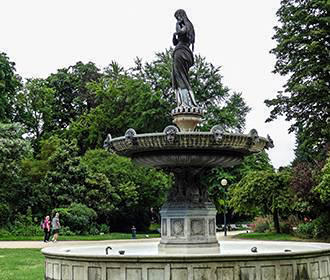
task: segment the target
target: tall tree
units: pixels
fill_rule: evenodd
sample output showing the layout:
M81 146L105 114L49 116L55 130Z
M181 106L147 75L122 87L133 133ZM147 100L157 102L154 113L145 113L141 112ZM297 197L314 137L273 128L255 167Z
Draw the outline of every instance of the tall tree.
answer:
M0 53L0 122L8 122L14 119L14 104L15 96L17 91L21 86L21 79L15 72L15 63L9 60L9 59L5 53Z
M268 106L273 108L270 115L269 121L276 119L279 115L285 115L287 121L293 121L290 131L296 131L300 129L313 140L314 146L318 146L323 152L324 158L329 148L330 136L330 40L330 22L329 17L330 5L328 0L282 0L280 9L276 12L280 25L275 27L275 34L273 38L277 42L277 46L270 52L275 54L277 59L275 66L274 73L287 76L288 80L284 87L285 91L278 94L276 98L264 101Z
M18 92L15 106L17 114L14 119L24 125L30 137L36 141L34 142L40 141L42 136L45 131L50 131L50 127L53 125L52 120L56 110L55 105L55 90L47 85L47 81L43 79L28 79L24 85L23 89Z
M31 152L29 142L23 138L24 131L19 124L6 124L0 123L0 226L13 219L13 218L18 211L26 211L28 198L26 195L26 191L29 187L22 183L22 167L21 160Z
M51 123L49 125L50 131L66 128L70 125L70 123L80 117L84 113L89 112L91 108L96 106L94 96L87 87L88 83L99 80L98 79L102 76L99 69L91 62L85 64L81 62L77 62L76 64L67 68L60 69L55 73L50 75L47 79L47 86L54 90L54 105Z

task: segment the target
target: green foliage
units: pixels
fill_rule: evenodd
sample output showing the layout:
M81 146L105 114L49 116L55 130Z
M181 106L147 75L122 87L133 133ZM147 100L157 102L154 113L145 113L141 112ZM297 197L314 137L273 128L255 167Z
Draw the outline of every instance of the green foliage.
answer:
M286 115L286 120L293 121L290 131L297 131L302 129L315 146L322 151L329 142L330 136L329 118L330 108L330 85L329 42L330 38L329 31L330 27L329 14L329 1L325 0L281 0L281 8L278 10L277 14L280 25L275 27L275 34L273 38L278 44L271 52L276 55L277 59L274 72L288 77L288 81L285 85L285 94L279 93L275 99L265 101L266 104L273 107L270 117L268 121L275 119L277 116Z
M290 174L286 169L278 172L267 170L265 171L258 171L250 172L238 183L231 186L229 190L230 196L230 204L238 213L247 213L267 215L273 215L274 219L274 225L278 233L280 231L278 217L279 213L281 215L290 213L293 195L290 191L289 186Z
M298 225L296 232L297 235L303 238L313 238L314 224L310 222L308 223L302 223Z
M88 190L85 195L85 204L94 209L99 214L99 223L105 223L111 226L113 230L119 229L124 230L129 230L133 224L140 230L148 229L151 217L151 208L158 209L163 203L170 184L170 178L163 173L155 170L136 166L129 159L110 154L106 150L97 149L88 151L81 160L81 164L91 172L95 176L103 176L105 181L103 185L95 185L95 177L90 177L88 181L89 185Z
M301 237L306 238L324 239L329 238L330 230L330 214L329 212L325 212L317 218L310 222L299 224L297 228L297 235Z
M20 83L21 78L15 73L15 63L10 61L5 53L0 52L0 122L8 122L13 120L14 116L14 111L16 94L17 90L21 87L21 81Z
M133 128L138 132L149 132L162 131L170 121L169 116L169 112L164 112L165 105L158 92L151 91L150 86L143 81L129 76L124 73L120 73L114 78L105 77L99 81L90 84L88 88L95 96L99 105L84 114L76 121L72 122L67 133L69 137L77 139L82 153L89 149L98 148L102 147L104 139L109 132L114 136L122 136L128 128Z
M24 132L22 128L19 124L4 124L0 123L0 199L1 211L7 212L6 218L1 218L1 221L10 220L14 219L18 211L26 211L28 204L28 198L25 194L29 186L25 185L22 179L22 169L21 162L23 158L31 153L29 142L22 137ZM17 201L18 197L22 198L18 201Z
M262 233L263 233L270 230L270 227L268 223L260 223L258 224L257 224L255 228L255 232Z
M24 86L22 90L18 92L15 106L16 112L15 120L23 124L29 134L29 137L33 139L36 146L41 139L44 133L51 130L52 123L56 109L55 106L56 95L55 94L55 89L51 88L48 84L46 80L42 79L28 79Z
M97 216L96 212L92 209L83 204L79 203L73 203L67 208L57 208L53 211L60 213L61 225L68 227L68 229L76 234L86 234L90 232L95 225L96 220ZM68 235L67 233L66 231L66 235Z
M330 157L328 157L327 161L321 172L319 182L319 184L314 188L314 192L318 194L319 194L321 201L325 204L330 206Z

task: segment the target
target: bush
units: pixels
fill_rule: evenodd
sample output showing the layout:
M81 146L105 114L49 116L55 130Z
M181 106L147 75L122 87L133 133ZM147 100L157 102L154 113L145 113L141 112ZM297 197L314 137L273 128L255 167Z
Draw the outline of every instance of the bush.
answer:
M271 225L271 219L268 217L256 217L254 220L252 225L251 228L254 232L258 232L263 233L270 230L271 228L270 223Z
M0 227L6 225L8 222L8 217L10 216L10 212L8 204L0 203Z
M256 224L255 230L254 231L259 233L263 233L270 230L270 227L268 223L259 223L261 224Z
M101 224L99 229L100 233L102 233L106 234L110 233L110 227L106 224Z
M297 228L296 233L299 237L304 238L312 238L313 236L314 226L312 222L307 222L309 223L303 223L298 225Z
M313 237L316 238L321 239L328 238L330 234L330 214L328 213L324 213L316 219L311 222L312 223L314 227L313 232Z
M330 217L329 213L323 213L323 214L311 222L299 224L297 228L297 235L303 238L307 238L324 239L329 238L330 232Z
M65 225L68 229L76 234L88 234L95 225L95 221L97 217L96 212L92 209L83 204L77 203L72 203L69 208L58 208L53 211L60 213L60 222L62 226Z
M280 229L281 233L283 233L290 234L293 230L292 226L288 223L280 223Z

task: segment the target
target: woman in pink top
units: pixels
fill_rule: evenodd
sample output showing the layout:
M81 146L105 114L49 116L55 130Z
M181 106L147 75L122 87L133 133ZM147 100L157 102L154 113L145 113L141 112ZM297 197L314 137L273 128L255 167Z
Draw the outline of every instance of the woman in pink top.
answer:
M50 237L50 231L51 227L50 224L51 226L50 217L48 216L46 216L43 223L44 235L44 242L48 242Z

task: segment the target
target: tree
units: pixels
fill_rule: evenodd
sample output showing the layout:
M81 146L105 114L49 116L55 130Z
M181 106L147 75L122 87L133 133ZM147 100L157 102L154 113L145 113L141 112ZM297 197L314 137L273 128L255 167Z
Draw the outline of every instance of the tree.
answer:
M170 122L169 112L164 113L166 105L164 101L160 98L159 92L152 91L149 85L142 80L128 76L125 72L118 72L113 66L106 71L111 74L110 77L103 77L100 81L89 84L90 91L95 95L98 105L89 112L82 115L76 121L72 122L68 131L69 137L76 138L81 149L82 153L88 149L98 148L102 146L108 132L113 136L122 136L128 128L133 128L139 133L162 131Z
M275 120L277 116L285 115L287 121L294 121L289 132L301 130L313 140L314 146L318 146L324 158L329 148L330 130L330 73L329 54L330 40L329 1L325 0L281 0L281 8L276 12L281 25L275 27L275 34L273 38L277 42L277 46L270 52L275 54L277 59L275 66L274 73L288 76L288 80L284 87L285 93L280 92L276 98L265 101L266 105L273 108L267 121Z
M222 84L222 77L220 73L220 67L216 67L205 60L207 59L199 55L195 55L195 65L191 68L190 75L191 86L198 104L206 110L203 127L204 130L210 129L213 125L220 124L229 129L234 129L240 131L244 130L245 122L245 118L250 109L243 100L240 93L230 93L229 89ZM172 49L160 53L156 53L156 59L149 63L143 63L141 59L136 59L134 68L130 71L132 75L147 82L153 90L161 93L161 98L167 102L166 110L168 112L176 106L175 95L171 88Z
M243 177L247 175L251 172L262 171L273 171L274 169L266 152L263 152L244 157L243 162L239 165L234 167L224 168L221 167L213 168L209 174L205 178L205 183L208 187L209 194L217 209L218 213L224 212L224 207L227 203L226 200L231 198L227 195L227 190L231 185L238 184ZM230 216L235 216L235 209L227 207L226 211L232 215ZM228 186L221 186L221 179L225 179L229 182ZM244 213L244 215L249 216L254 213Z
M46 79L47 83L47 86L54 90L54 102L52 110L52 118L47 128L51 131L55 131L66 128L70 125L70 123L80 117L83 113L87 113L96 106L96 99L87 87L88 83L99 80L102 75L97 67L91 62L84 64L82 62L78 62L74 65L63 69L59 69L56 74L52 74Z
M330 208L330 157L328 157L327 161L321 172L318 185L314 188L314 192L318 194L319 194L321 201ZM328 207L328 210L329 212L329 208Z
M170 178L163 173L151 168L139 167L132 163L130 159L124 158L100 149L88 151L81 159L81 164L88 169L90 173L98 176L103 175L107 180L107 185L99 186L92 181L96 178L89 177L87 187L87 191L85 197L86 201L84 203L89 207L94 209L99 216L99 220L107 223L114 229L127 231L134 225L141 230L147 229L155 212L158 214L158 210L164 202L166 194L170 185Z
M230 196L230 205L234 208L236 212L243 213L249 213L265 215L269 214L273 216L274 225L276 232L280 233L280 229L279 216L290 212L292 200L293 197L289 187L290 174L286 169L278 172L267 170L265 171L257 171L249 172L238 184L234 184L229 190Z
M24 185L22 179L22 167L21 162L23 158L31 154L31 151L29 142L23 138L24 131L19 124L4 124L0 123L0 201L0 226L7 223L8 221L12 220L19 211L26 211L28 204L28 197L25 195L29 186ZM21 198L18 201L17 198Z
M15 106L16 112L15 120L23 124L27 131L29 136L33 141L35 143L34 148L40 142L45 131L50 131L54 124L52 123L56 108L55 107L55 90L47 85L47 81L43 79L28 79L24 85L23 89L18 92Z
M17 91L21 86L21 79L15 72L15 63L10 61L5 53L0 53L0 122L8 122L14 119L14 104L15 96Z

